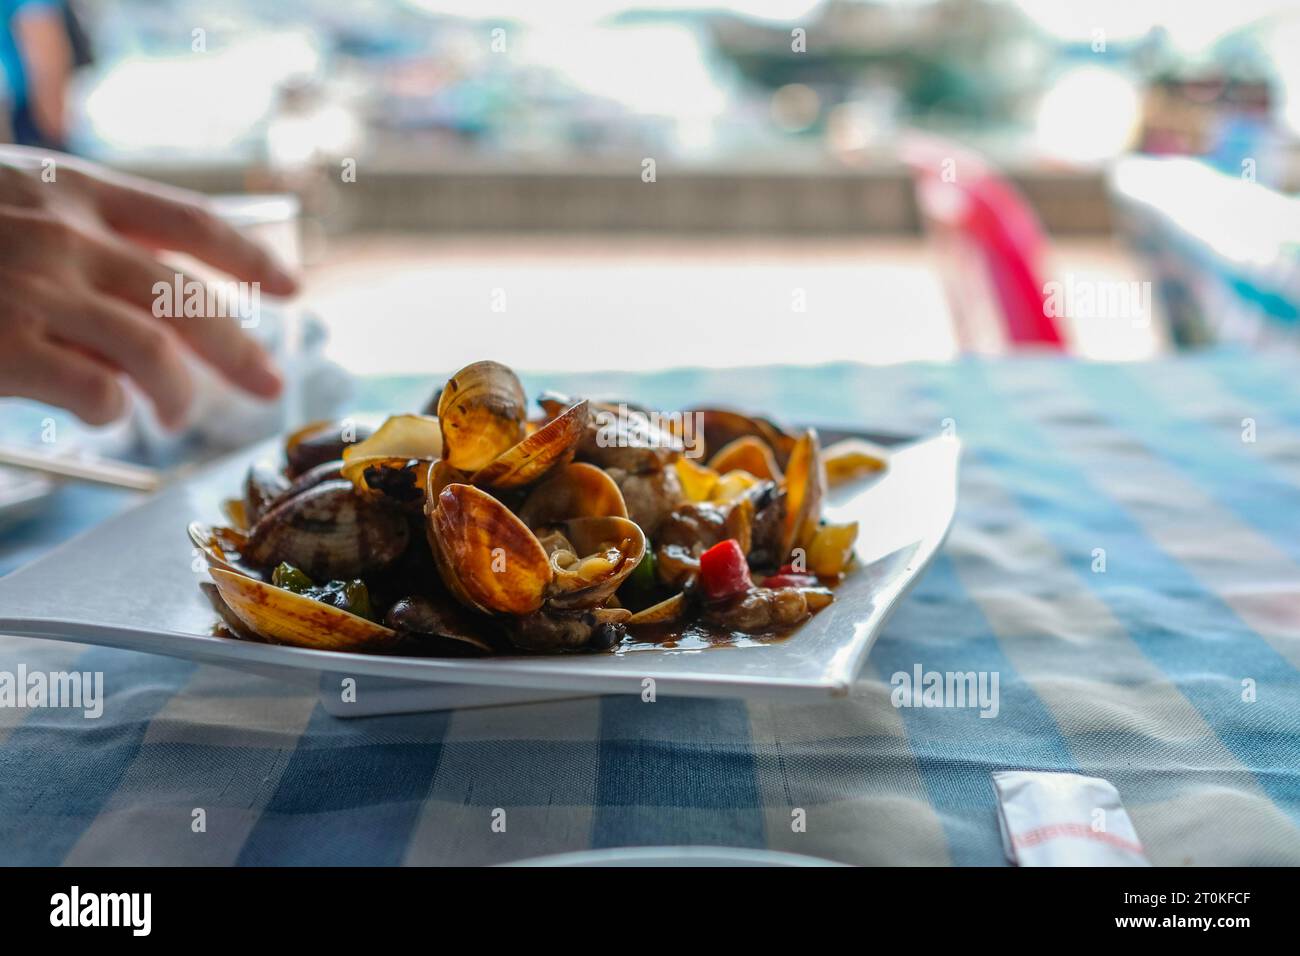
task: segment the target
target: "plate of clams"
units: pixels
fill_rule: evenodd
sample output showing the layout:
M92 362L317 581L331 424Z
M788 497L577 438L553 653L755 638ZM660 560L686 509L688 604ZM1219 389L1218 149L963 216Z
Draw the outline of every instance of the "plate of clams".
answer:
M371 712L616 692L733 696L756 694L846 694L885 619L939 549L955 511L958 444L951 436L900 436L778 422L764 411L717 408L649 409L628 399L545 393L529 399L513 370L484 360L463 368L436 387L426 405L379 418L316 422L192 475L0 582L0 630L10 634L94 643L218 663L331 685L342 676L364 682Z

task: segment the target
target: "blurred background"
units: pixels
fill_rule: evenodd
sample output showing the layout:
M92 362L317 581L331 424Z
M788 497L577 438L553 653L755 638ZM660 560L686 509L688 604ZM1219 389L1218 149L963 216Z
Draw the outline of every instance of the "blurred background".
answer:
M287 221L307 276L308 343L354 374L428 373L487 356L534 370L950 359L962 353L1042 348L1119 361L1228 341L1250 347L1290 348L1300 300L1300 10L1282 0L1091 0L689 0L529 2L525 0L222 0L1 0L10 17L5 63L10 138L53 144L133 172L217 194L289 194L267 217Z

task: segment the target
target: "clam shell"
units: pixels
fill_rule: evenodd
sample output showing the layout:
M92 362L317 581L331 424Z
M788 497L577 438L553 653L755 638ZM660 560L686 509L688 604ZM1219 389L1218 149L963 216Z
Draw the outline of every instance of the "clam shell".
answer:
M633 473L658 470L664 467L684 450L680 437L672 432L654 427L648 411L638 406L599 402L588 402L588 417L577 451L578 459L606 468L617 468ZM572 400L549 392L538 401L549 414L556 417L573 404Z
M418 511L422 509L429 470L435 462L416 458L376 456L352 457L345 463L340 471L340 477L350 482L357 491L363 495L390 500L406 508Z
M191 541L203 554L209 566L241 574L245 573L238 565L239 557L247 543L245 535L240 531L228 528L213 527L194 520L188 525L187 532Z
M457 604L446 599L436 600L424 595L415 595L398 599L385 615L385 624L402 634L439 637L465 644L490 654L494 648L476 632L469 612Z
M289 477L295 477L324 462L340 459L350 444L364 441L370 434L370 429L345 422L315 421L300 428L289 435L284 445Z
M512 371L500 363L484 361L466 366L449 379L440 393L437 416L441 424L443 443L442 455L453 467L472 472L484 468L525 437L526 398L521 385Z
M551 563L552 569L557 571L547 600L550 605L564 609L595 607L607 601L643 559L647 545L645 535L637 524L625 518L606 516L574 519L559 525L579 560L577 573L560 571ZM616 548L619 556L613 563L603 567L599 561L594 563L600 569L596 577L587 579L584 567L591 557Z
M328 651L369 651L386 649L398 640L397 632L343 610L258 580L214 566L210 572L223 600L235 615L252 631L262 637L277 643Z
M783 468L788 467L788 459L797 438L769 419L744 414L725 408L699 408L692 411L701 417L705 448L719 450L736 439L745 436L755 436L765 441L772 450L777 463Z
M746 435L735 439L717 451L710 460L709 467L720 474L735 470L743 470L756 477L778 481L782 480L782 474L770 446L760 438L750 435Z
M439 460L432 465L426 477L426 488L425 509L427 514L430 507L430 503L434 501L444 488L453 483L467 483L467 476L444 460Z
M782 560L796 547L808 547L820 518L822 502L826 494L827 482L816 431L809 429L802 433L791 450L786 473L786 508L782 538Z
M389 417L376 431L363 441L350 445L343 451L342 459L349 463L357 459L371 457L435 460L441 457L443 446L441 426L436 417L421 415L404 414Z
M572 463L559 468L530 491L518 511L518 517L532 529L581 517L628 516L626 504L618 484L602 469L586 463Z
M470 481L474 485L503 489L522 487L536 481L555 468L571 461L582 438L588 417L588 406L585 400L572 406L537 430L506 450L471 476Z
M632 615L625 623L629 626L669 623L680 619L685 612L687 605L684 592L663 600Z
M451 483L426 501L428 539L444 583L461 602L482 612L527 615L541 608L551 576L549 556L528 527L503 504L481 489L467 484Z
M339 459L332 459L320 463L303 472L293 479L288 490L272 502L272 506L290 498L327 481L337 480L342 477L343 460Z
M285 560L317 580L349 579L380 570L399 558L409 542L409 531L406 519L400 510L383 501L357 495L350 481L336 480L322 483L278 504L260 519L250 531L244 556L258 566L269 567Z
M242 499L231 498L223 501L221 505L221 509L231 526L245 531L250 526L245 503Z
M248 527L270 508L274 502L288 492L292 485L291 480L276 467L267 461L258 461L251 466L245 478L243 493L243 512L244 526Z

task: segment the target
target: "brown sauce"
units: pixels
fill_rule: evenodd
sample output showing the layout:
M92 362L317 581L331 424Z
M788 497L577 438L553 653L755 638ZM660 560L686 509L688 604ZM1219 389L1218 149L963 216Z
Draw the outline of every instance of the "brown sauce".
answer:
M660 651L697 652L715 648L765 646L783 641L792 635L797 628L751 634L698 622L684 624L680 623L640 626L629 632L622 642L611 649L611 653L622 654L644 651Z

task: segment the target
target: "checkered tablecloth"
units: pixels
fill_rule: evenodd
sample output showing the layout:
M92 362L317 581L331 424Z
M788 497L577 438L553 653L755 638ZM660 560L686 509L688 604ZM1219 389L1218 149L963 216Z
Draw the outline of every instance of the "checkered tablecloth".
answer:
M103 670L109 698L98 721L65 711L0 710L0 863L304 864L491 863L592 847L685 844L768 847L855 863L1002 864L990 773L1003 768L1067 770L1104 777L1116 785L1152 862L1170 864L1300 864L1300 366L1254 357L1216 356L1151 364L1100 367L1053 359L878 369L856 366L597 376L594 388L665 406L712 399L781 412L788 419L934 432L949 418L966 445L958 516L946 549L886 627L851 698L804 703L619 697L344 721L325 715L313 693L268 679L164 658L18 639L0 641L0 668ZM971 709L898 709L891 705L889 676L919 664L928 670L997 672L1001 707L992 720ZM362 406L417 405L430 383L391 379L365 385ZM54 517L10 534L2 555L29 555L36 537L65 533ZM578 389L572 380L530 377L526 384Z

